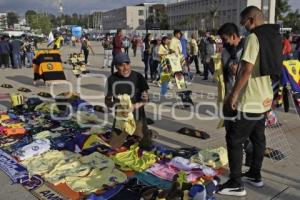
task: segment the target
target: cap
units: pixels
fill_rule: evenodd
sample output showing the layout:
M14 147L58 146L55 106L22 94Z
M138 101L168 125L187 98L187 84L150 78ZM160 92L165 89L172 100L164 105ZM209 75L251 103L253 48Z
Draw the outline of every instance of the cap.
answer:
M118 54L114 57L113 62L115 65L120 65L124 63L130 63L130 59L128 55L125 53L123 52Z

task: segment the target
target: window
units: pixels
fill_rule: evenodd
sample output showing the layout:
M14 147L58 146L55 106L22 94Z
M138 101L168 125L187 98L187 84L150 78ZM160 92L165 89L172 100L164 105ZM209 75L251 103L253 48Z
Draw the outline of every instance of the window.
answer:
M142 26L144 25L144 20L143 19L139 19L139 25Z
M154 13L154 11L153 7L149 7L149 12L150 14Z
M144 10L139 10L139 16L143 16L144 14Z

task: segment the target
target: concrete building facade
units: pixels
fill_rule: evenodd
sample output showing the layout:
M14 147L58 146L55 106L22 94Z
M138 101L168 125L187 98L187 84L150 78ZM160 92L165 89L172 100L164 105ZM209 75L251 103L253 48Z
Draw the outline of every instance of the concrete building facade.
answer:
M262 10L264 14L266 23L275 23L275 12L276 0L187 0L185 1L181 1L167 5L166 11L168 16L168 21L171 29L196 30L207 30L216 29L226 22L232 22L238 24L240 23L240 18L239 16L241 11L248 6L252 5L256 6Z
M152 28L156 29L158 28L165 11L165 4L146 3L142 3L144 4L140 4L132 6L128 6L108 11L103 13L102 24L103 22L103 30L114 30L119 28L129 30L139 30L152 29Z
M3 30L7 29L8 26L7 21L7 13L0 13L0 30Z
M108 30L119 29L119 28L124 29L137 29L140 27L145 26L145 8L141 6L128 6L108 11L103 14L103 28L104 30Z

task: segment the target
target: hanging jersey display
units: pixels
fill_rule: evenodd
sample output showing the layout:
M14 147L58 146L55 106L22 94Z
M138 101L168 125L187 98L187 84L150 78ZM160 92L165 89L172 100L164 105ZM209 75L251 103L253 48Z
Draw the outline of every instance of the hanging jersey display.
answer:
M300 62L297 60L288 60L283 62L283 72L282 81L282 85L285 86L289 83L293 92L300 92Z
M34 80L43 79L44 81L65 80L66 80L63 67L62 64L61 57L58 50L41 50L37 52L36 56L33 61L34 65Z

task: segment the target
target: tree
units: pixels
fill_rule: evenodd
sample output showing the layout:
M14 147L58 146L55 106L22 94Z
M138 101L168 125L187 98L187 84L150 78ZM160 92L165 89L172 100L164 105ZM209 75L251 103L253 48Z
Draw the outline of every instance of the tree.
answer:
M277 0L276 3L275 13L275 17L276 21L281 20L283 20L285 14L290 11L290 6L288 2L288 0Z
M164 14L159 15L160 29L164 30L168 30L169 28L168 17L166 13L162 13Z
M60 19L58 19L55 15L51 14L48 14L48 16L53 27L57 27L60 26Z
M15 24L19 22L19 16L14 12L8 12L7 15L7 21L8 27L11 27Z
M37 13L33 10L28 10L27 12L26 10L25 17L26 21L29 26L31 23L30 18L31 20L33 15L34 17Z
M211 2L211 4L209 12L209 17L211 21L211 25L212 25L211 27L213 31L215 28L215 21L218 14L218 7L217 3L218 4L217 0L215 0Z
M285 16L283 20L285 25L286 26L292 28L293 32L300 31L300 14L299 9L294 10L296 11L290 12Z
M72 23L73 25L77 25L78 23L78 14L77 13L73 13L72 16Z
M187 20L188 28L193 30L197 29L196 25L197 19L197 15L195 14L191 14L188 18Z
M29 16L29 20L31 21L30 27L35 30L36 30L41 33L46 34L47 34L51 31L52 27L51 21L49 16L44 14L38 13L39 14Z

